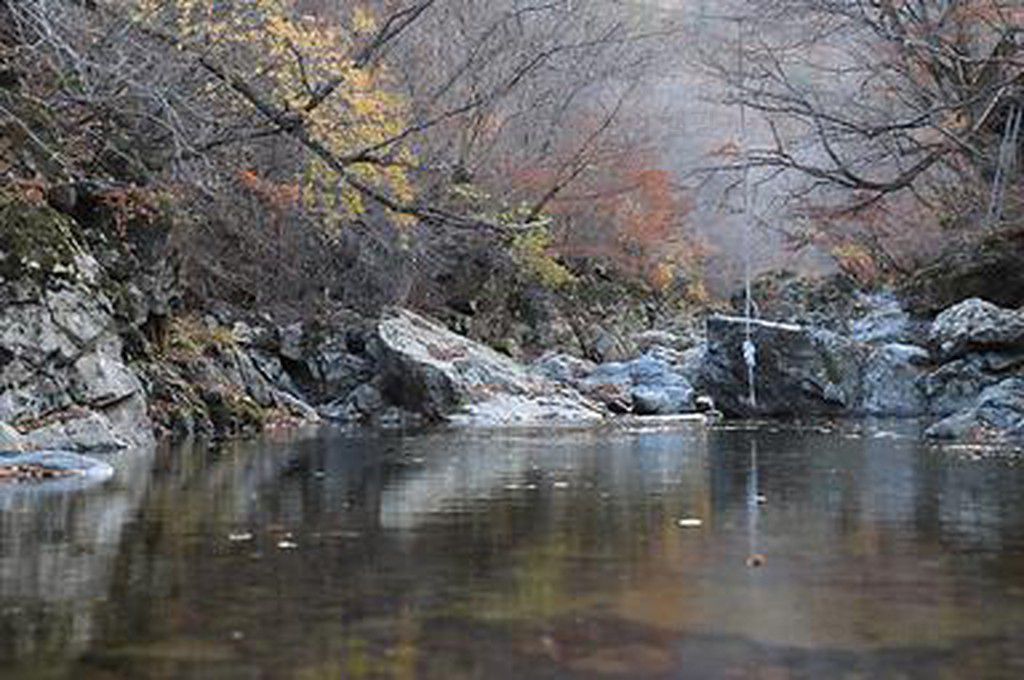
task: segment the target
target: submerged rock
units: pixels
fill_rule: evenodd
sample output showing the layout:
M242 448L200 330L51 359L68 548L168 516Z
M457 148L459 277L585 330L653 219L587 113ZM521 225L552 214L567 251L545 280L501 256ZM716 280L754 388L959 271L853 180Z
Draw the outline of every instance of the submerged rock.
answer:
M388 402L433 420L455 419L461 424L499 425L557 421L595 421L603 418L603 408L570 387L554 382L490 348L452 332L440 324L404 309L393 309L385 312L377 328L377 351L380 358L379 377L381 393Z

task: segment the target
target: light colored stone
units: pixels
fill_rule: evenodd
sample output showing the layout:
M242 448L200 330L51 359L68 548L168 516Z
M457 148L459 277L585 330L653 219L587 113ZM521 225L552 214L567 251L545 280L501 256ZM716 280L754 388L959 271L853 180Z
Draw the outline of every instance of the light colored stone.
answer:
M8 424L0 422L0 451L21 451L24 447L24 440L20 433Z
M568 386L551 381L490 348L453 333L440 324L404 309L394 309L386 311L377 327L378 352L381 358L381 391L396 405L432 419L457 418L460 424L496 425L547 422L551 420L588 421L599 420L604 413L599 406Z

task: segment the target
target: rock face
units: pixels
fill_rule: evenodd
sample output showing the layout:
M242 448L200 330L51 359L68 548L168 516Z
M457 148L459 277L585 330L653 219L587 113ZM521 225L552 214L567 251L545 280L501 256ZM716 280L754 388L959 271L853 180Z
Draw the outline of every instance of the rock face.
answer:
M708 392L722 411L729 415L740 416L865 415L912 417L927 413L925 393L921 383L930 361L928 350L917 346L895 343L871 345L829 331L790 324L754 321L750 325L750 337L755 350L755 375L756 406L749 402L747 364L743 348L747 335L747 321L734 317L713 317L708 320L708 344L703 356L693 355L701 364L698 386Z
M432 420L447 419L461 424L490 425L525 424L564 421L595 421L603 418L603 411L597 404L565 385L556 383L487 347L471 341L448 330L440 324L403 309L387 310L378 325L375 352L379 358L380 391L385 400Z
M1024 312L1003 308L979 298L971 298L955 305L939 314L932 326L930 337L935 352L944 363L923 377L921 383L932 414L944 418L926 431L927 436L942 438L985 438L1018 437L1024 433L1021 423L1021 388L1024 371Z
M879 293L860 296L858 308L862 310L861 314L855 318L850 325L850 337L856 341L871 344L898 344L913 345L922 344L926 341L928 329L927 323L913 317L904 308L898 299L892 293Z
M59 448L74 451L107 451L149 445L151 437L143 387L135 372L125 363L113 305L101 285L100 266L78 243L66 218L47 208L8 204L0 206L0 411L0 419L18 432L24 448Z
M863 400L862 404L863 412L869 415L903 417L919 416L927 412L927 405L921 379L930 360L929 353L921 347L893 343L874 348L868 357L864 369L862 386Z
M757 321L750 322L750 337L756 350L755 382L756 404L749 403L747 365L744 355L744 344L747 338L747 321L738 317L717 316L707 319L708 344L701 381L720 409L729 416L776 416L800 414L833 414L855 411L859 408L862 370L868 355L867 347L831 332L796 325Z

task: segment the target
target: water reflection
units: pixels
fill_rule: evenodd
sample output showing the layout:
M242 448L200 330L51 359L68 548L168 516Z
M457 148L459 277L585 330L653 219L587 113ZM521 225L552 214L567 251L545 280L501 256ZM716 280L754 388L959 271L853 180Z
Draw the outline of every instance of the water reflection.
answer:
M117 457L111 461L117 471L117 480L97 488L74 477L43 484L6 483L0 486L0 658L18 658L81 652L93 638L92 602L108 594L122 529L137 511L146 489L152 457L152 451L139 451Z
M1024 670L1024 475L1012 460L966 460L907 437L764 427L751 429L485 433L437 432L411 437L330 434L164 454L101 490L3 508L0 530L2 651L11 677L628 677L1020 677ZM680 528L681 516L704 519L699 529ZM763 567L747 566L752 553L764 554Z

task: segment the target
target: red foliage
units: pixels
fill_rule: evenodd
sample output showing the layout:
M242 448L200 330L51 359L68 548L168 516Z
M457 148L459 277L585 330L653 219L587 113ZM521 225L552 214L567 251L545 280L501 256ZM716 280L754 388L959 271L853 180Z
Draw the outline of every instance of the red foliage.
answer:
M554 253L562 256L610 258L626 272L642 277L660 289L669 285L676 269L690 269L703 254L703 249L687 228L687 218L693 207L691 197L675 184L673 173L661 167L655 154L644 150L630 149L592 154L588 168L547 206L546 211L556 218ZM523 193L542 193L558 180L558 175L548 167L559 167L554 159L548 166L521 168L511 174L513 182Z

